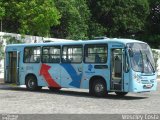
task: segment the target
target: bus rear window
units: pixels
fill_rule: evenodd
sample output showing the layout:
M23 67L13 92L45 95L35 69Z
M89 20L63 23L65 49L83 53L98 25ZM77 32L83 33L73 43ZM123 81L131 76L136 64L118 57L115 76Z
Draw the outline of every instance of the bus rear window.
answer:
M39 63L40 61L40 47L26 47L24 50L24 63Z

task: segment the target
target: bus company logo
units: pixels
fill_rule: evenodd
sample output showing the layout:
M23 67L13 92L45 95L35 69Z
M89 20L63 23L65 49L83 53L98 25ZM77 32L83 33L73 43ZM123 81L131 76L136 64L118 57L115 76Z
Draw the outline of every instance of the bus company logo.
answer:
M90 64L88 66L88 70L91 71L92 71L93 66Z
M93 71L93 65L89 64L88 67L88 71L85 71L85 73L95 73L95 71Z

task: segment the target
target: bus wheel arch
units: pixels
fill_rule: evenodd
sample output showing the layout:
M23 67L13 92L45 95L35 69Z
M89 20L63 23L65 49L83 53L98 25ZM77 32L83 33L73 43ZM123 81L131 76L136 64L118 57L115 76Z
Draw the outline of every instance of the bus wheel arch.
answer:
M36 75L35 75L31 73L30 73L26 75L25 80L25 84L28 90L32 91L39 90L43 87L39 86L38 85L37 79Z
M89 93L94 96L99 97L103 97L107 95L107 84L105 80L102 76L94 76L90 79L89 84Z

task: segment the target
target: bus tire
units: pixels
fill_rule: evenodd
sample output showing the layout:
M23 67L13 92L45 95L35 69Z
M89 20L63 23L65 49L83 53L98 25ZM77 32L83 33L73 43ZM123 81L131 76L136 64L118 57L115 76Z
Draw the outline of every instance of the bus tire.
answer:
M43 87L39 86L38 86L36 77L32 75L28 75L30 76L27 76L26 81L26 85L27 89L31 91L39 90Z
M57 92L62 88L49 87L48 87L50 91Z
M37 90L41 90L42 88L42 86L37 86Z
M115 92L117 96L123 97L124 96L129 92Z
M97 97L105 97L107 94L106 84L104 80L100 79L97 79L93 81L92 92L90 93Z
M94 94L94 93L91 87L89 90L89 95L93 96Z

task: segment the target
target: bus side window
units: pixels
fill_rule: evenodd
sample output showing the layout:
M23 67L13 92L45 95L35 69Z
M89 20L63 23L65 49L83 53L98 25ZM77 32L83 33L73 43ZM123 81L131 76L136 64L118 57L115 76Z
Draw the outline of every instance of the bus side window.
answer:
M101 62L101 58L97 53L95 56L95 61L96 63L100 63Z
M42 62L45 63L59 63L60 61L60 46L46 46L42 48Z
M24 62L27 63L39 63L40 61L40 47L26 47L24 50Z
M80 45L65 45L67 46L63 46L62 58L62 62L65 63L81 63L82 61L82 46Z
M93 44L89 45L89 44L85 46L85 57L84 61L87 63L106 63L107 61L107 44L94 44L96 45Z

